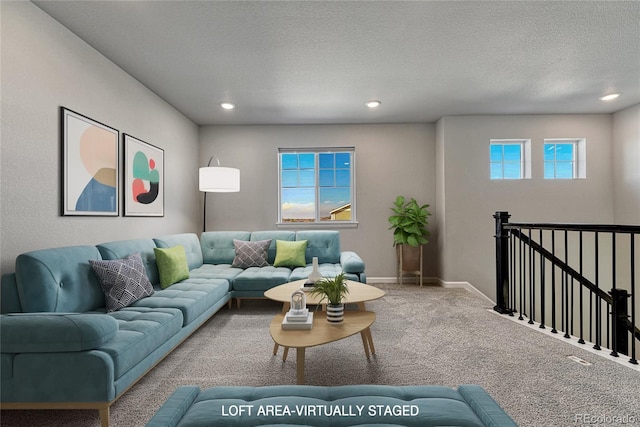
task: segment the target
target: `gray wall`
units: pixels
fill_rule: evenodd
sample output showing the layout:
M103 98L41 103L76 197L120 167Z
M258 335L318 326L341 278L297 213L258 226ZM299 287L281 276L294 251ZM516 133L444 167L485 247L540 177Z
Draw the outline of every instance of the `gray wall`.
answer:
M1 146L1 202L0 252L2 273L13 271L15 256L26 251L64 245L85 244L139 237L150 237L176 232L197 231L198 218L197 203L198 127L30 2L1 2L1 109L2 113ZM60 105L69 108L164 149L165 155L165 216L161 218L87 217L59 217L61 196L60 173Z
M443 161L438 178L438 213L445 216L439 222L441 239L439 243L440 263L439 277L445 281L468 281L486 295L495 300L495 269L494 222L492 215L497 211L510 211L513 222L572 222L613 223L613 195L611 133L612 115L477 116L445 117L438 122L437 158ZM586 138L587 164L587 179L567 180L543 180L543 142L544 138ZM493 138L512 138L531 139L532 163L532 178L527 180L489 180L489 141Z
M615 223L620 224L640 224L640 104L613 114L613 135L614 191L614 207Z
M238 167L241 171L241 191L237 193L211 193L208 197L207 217L208 230L242 229L247 230L275 229L277 220L277 151L279 147L312 147L355 146L356 152L357 229L341 229L342 249L355 251L366 260L368 277L395 277L396 272L392 233L387 221L394 198L401 194L434 206L435 198L435 154L434 125L429 124L383 125L319 125L297 126L210 126L201 128L201 166L205 166L211 155L216 155L224 166ZM436 245L428 245L425 256L426 276L436 276Z
M366 260L368 277L395 278L395 256L387 220L393 200L399 193L431 205L430 228L433 234L426 255L426 275L448 282L469 282L494 299L493 214L496 210L510 210L513 221L602 222L640 224L640 105L609 115L506 116L445 117L435 124L269 126L197 126L29 2L0 2L2 47L1 82L0 256L2 272L12 271L15 257L24 251L64 245L84 244L181 232L199 232L202 226L202 194L197 191L197 166L205 166L211 154L218 156L224 165L241 168L241 193L209 194L208 229L276 229L277 206L277 147L356 146L357 165L358 227L342 229L343 248L355 250ZM165 218L60 217L60 169L59 106L65 106L165 149ZM587 180L546 181L541 178L541 143L547 137L583 137L587 139ZM492 138L532 138L534 167L532 180L492 182L488 179L488 141Z

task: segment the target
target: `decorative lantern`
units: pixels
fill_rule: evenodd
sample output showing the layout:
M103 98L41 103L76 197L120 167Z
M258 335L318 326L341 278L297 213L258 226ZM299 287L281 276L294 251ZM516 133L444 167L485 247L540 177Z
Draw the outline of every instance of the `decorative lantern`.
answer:
M298 289L292 293L290 303L290 309L292 313L296 314L300 314L304 312L306 308L306 296L303 290Z

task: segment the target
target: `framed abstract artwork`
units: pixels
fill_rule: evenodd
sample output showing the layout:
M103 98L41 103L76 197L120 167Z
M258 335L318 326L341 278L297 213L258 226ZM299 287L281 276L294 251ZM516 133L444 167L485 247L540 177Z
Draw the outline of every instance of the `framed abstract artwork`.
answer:
M124 133L124 216L164 216L164 150Z
M63 162L63 202L62 215L95 216L119 216L119 131L101 123L61 106L62 126Z

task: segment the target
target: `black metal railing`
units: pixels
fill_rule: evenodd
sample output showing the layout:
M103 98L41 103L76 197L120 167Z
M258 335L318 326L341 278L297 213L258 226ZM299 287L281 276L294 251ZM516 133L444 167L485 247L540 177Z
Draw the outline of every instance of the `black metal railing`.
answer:
M604 347L610 349L612 356L627 355L631 364L638 364L636 354L640 346L640 331L636 314L640 304L636 291L640 261L636 246L640 244L640 226L616 225L527 223L511 223L509 212L497 212L494 216L496 229L496 312L512 315L518 312L520 321L527 319L530 324L538 323L540 328L551 327L552 334L563 330L565 338L577 337L579 343L584 344L589 341L597 351Z

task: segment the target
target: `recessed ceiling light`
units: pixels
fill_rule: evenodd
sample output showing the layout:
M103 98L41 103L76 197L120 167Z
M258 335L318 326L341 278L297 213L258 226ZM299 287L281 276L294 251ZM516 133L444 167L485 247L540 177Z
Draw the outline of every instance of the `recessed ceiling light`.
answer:
M613 93L611 94L610 94L600 97L599 100L606 101L612 100L617 98L622 94L620 93Z
M367 108L376 108L380 106L381 105L381 101L379 100L370 100L364 103Z
M229 110L231 110L235 108L235 105L231 103L227 102L224 102L219 105L224 109Z

